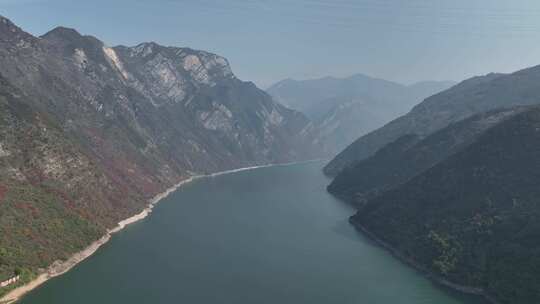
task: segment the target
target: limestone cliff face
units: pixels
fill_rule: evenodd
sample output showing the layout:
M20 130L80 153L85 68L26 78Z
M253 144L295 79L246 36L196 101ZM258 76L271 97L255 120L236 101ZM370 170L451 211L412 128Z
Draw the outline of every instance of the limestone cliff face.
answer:
M120 220L140 210L148 198L192 174L205 173L253 165L303 160L316 157L319 150L305 131L310 122L303 115L282 106L254 85L236 78L226 59L214 54L186 48L166 47L153 43L145 43L132 47L109 47L95 37L82 35L72 29L59 27L40 37L35 37L25 32L5 18L0 18L0 92L2 127L0 134L0 236L0 280L15 266L36 269L83 246ZM25 188L40 198L38 203L29 196L21 203L15 194ZM53 231L45 227L57 219L59 228ZM29 221L28 214L38 217L39 221Z

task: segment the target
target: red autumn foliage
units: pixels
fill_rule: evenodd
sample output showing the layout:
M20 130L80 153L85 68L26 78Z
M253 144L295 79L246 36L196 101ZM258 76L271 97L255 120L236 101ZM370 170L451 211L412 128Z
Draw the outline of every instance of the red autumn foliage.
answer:
M7 188L6 186L0 184L0 203L2 203L4 199L8 189Z

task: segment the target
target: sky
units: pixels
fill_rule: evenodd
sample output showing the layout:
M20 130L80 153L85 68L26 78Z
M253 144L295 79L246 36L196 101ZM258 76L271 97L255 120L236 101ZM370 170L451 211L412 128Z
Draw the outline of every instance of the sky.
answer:
M161 44L207 50L226 57L238 78L251 81L264 88L284 78L305 79L327 76L342 77L360 73L408 84L424 80L460 80L493 72L510 72L540 63L540 1L536 0L119 0L0 0L0 14L10 19L25 30L35 35L40 35L59 25L75 28L81 33L94 35L109 45L135 45L141 42L153 41Z

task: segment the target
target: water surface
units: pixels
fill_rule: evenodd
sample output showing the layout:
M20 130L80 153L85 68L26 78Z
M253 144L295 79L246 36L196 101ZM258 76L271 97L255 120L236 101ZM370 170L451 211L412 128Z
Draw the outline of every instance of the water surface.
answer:
M270 167L200 179L182 188L165 199L155 208L152 216L127 228L116 236L93 256L63 276L53 279L24 298L21 302L25 304L80 304L113 303L117 304L180 303L202 304L225 303L237 304L248 303L286 303L425 304L479 304L479 300L466 297L439 288L374 244L348 224L347 219L354 211L351 207L335 199L324 190L329 181L321 173L322 162L295 165Z

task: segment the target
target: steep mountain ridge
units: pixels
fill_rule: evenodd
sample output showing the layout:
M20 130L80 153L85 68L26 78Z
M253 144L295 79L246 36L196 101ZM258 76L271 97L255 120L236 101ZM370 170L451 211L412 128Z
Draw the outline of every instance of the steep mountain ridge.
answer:
M409 113L394 120L382 127L361 137L334 158L324 169L325 173L332 176L336 175L345 168L372 155L379 149L403 135L408 134L415 134L424 137L450 124L461 120L475 114L502 107L509 107L517 105L528 105L540 103L537 97L540 93L540 87L538 83L540 79L540 67L536 66L509 74L489 74L485 76L475 77L465 81L447 90L429 97L412 109Z
M0 20L0 71L3 126L0 139L0 194L0 281L18 267L24 269L23 283L56 259L63 259L87 245L119 221L142 210L149 198L189 176L254 165L305 160L319 156L321 150L307 134L310 121L298 112L283 107L253 84L236 79L226 59L217 55L187 48L166 47L153 43L145 43L132 47L109 47L95 37L82 35L73 29L58 27L40 37L33 37L2 16Z
M537 241L540 234L540 210L538 185L540 173L540 107L534 106L507 117L480 135L471 144L409 180L367 201L351 219L352 224L370 233L391 248L398 255L417 267L451 283L468 287L461 289L490 294L498 303L530 304L540 302L540 249Z
M58 28L41 37L39 46L30 50L27 57L19 50L9 53L9 60L3 60L3 75L29 93L42 98L48 97L51 106L64 108L71 120L81 114L73 104L78 101L77 107L85 107L90 122L106 119L113 115L121 116L131 128L137 129L138 135L154 136L145 124L156 128L166 115L175 117L167 117L165 128L177 124L184 136L188 137L186 125L202 126L210 132L221 133L222 137L236 141L241 132L234 128L235 123L241 125L244 115L239 115L238 121L229 116L237 113L226 107L237 106L239 112L254 112L259 118L250 119L254 122L266 121L255 128L259 135L269 134L285 126L297 127L297 132L308 122L299 115L282 107L256 88L235 78L226 60L214 54L186 49L163 47L150 43L131 48L123 47L108 48L92 36L83 36L70 29ZM250 147L271 153L269 137L266 142L257 142L255 134L245 134ZM288 117L300 120L298 124L288 124ZM144 120L145 116L161 118L151 122ZM9 70L13 66L13 70L20 70L23 78ZM253 129L255 125L243 124L244 129ZM272 144L279 147L282 143L277 139ZM231 100L230 92L240 92ZM225 135L219 127L225 127L229 134ZM48 85L52 80L55 84L52 88ZM217 91L225 97L216 96ZM197 98L199 103L190 101Z
M525 106L506 109L497 109L489 112L478 114L448 126L424 138L414 134L406 134L377 151L373 156L369 157L342 171L332 182L328 187L328 191L358 205L388 190L396 187L470 145L480 136L491 128L529 108Z

